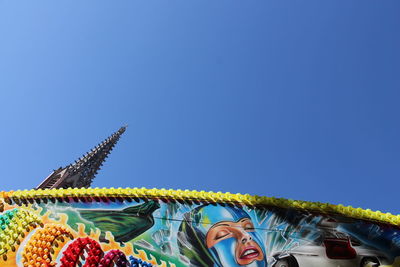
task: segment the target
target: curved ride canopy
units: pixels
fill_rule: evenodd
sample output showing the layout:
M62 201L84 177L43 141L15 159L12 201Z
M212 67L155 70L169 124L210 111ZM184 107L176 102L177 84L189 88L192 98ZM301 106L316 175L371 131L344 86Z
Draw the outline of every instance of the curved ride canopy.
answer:
M400 266L400 216L345 206L238 194L197 191L133 188L81 188L68 189L20 190L0 193L0 266L176 266L282 266L291 267L308 266Z

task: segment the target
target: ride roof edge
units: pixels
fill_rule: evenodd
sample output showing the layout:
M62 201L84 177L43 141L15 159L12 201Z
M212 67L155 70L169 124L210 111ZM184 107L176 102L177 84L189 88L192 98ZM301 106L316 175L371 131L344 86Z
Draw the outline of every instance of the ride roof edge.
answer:
M133 188L112 188L84 188L21 190L13 191L0 191L0 211L4 210L5 203L9 204L28 204L39 200L53 200L58 199L60 202L64 200L69 202L71 198L75 201L87 201L88 198L94 198L95 201L101 201L107 198L116 198L120 200L125 198L142 199L154 199L166 202L170 201L174 201L190 203L197 202L203 203L220 204L243 205L250 207L266 208L272 207L301 210L314 213L339 215L355 219L371 221L388 224L396 226L400 226L400 215L394 215L390 213L384 213L380 211L373 211L369 209L355 208L351 206L338 205L326 203L305 201L244 194L237 193L233 194L228 192L224 193L220 192L188 190Z

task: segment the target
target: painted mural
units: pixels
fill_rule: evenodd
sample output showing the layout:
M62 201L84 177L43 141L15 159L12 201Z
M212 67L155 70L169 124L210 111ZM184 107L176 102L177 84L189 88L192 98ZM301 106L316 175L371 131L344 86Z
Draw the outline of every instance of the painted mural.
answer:
M279 207L279 205L247 205L239 202L207 201L190 198L177 200L173 198L149 197L106 196L86 193L78 197L68 196L13 197L7 196L0 200L2 211L0 215L0 266L62 266L66 267L81 266L125 266L148 267L152 266L175 267L189 266L200 267L238 267L242 266L257 267L313 267L330 266L335 267L400 266L400 227L389 223L354 218L337 213L325 213L291 207Z

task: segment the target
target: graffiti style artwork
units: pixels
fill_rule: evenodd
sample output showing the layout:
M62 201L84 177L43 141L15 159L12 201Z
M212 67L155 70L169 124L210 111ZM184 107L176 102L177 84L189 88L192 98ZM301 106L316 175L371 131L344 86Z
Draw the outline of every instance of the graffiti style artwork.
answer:
M175 267L189 266L198 267L238 267L242 266L257 267L315 267L330 266L335 267L400 266L400 216L342 206L236 194L174 190L140 189L48 189L0 193L0 266L42 267L49 266L71 267L76 266L125 266L148 267L152 266Z

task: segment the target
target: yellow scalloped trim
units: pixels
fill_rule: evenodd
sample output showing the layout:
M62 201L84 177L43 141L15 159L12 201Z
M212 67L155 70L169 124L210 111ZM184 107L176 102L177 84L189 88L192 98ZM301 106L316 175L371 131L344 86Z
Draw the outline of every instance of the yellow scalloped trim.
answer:
M291 208L329 214L338 214L357 219L370 220L400 226L400 215L394 215L390 213L383 213L379 211L371 211L370 209L354 208L350 206L336 205L326 203L302 201L280 198L268 197L245 194L234 194L230 193L182 190L178 190L135 188L112 188L83 188L24 190L4 192L0 192L0 206L2 201L8 202L12 199L14 200L34 199L50 197L54 198L95 196L100 197L128 197L164 199L172 199L185 201L191 201L195 200L203 202L243 204L249 206L271 206L283 208Z

